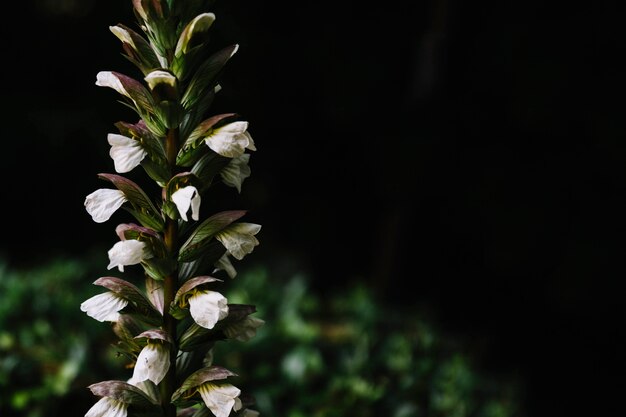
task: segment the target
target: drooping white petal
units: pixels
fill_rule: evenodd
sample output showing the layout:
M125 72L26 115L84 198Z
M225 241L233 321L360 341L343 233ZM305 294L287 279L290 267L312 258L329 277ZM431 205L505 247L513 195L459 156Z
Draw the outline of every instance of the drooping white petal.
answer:
M142 350L138 356L134 370L132 380L138 382L149 379L156 384L159 384L166 374L170 365L170 360L169 349L161 342L154 343L149 342Z
M250 409L245 409L240 413L240 417L259 417L260 415L260 413L258 411Z
M256 151L257 149L255 146L254 140L248 130L244 134L248 140L248 142L245 148L253 151Z
M138 240L132 240L126 240L117 242L108 252L110 262L106 269L111 269L117 266L120 272L124 271L124 266L138 264L143 260L153 257L145 243Z
M250 223L236 223L229 226L215 235L215 238L222 243L230 254L237 259L240 260L247 254L251 253L253 250L259 243L255 236L261 229L261 225Z
M100 223L107 221L112 215L118 209L127 201L126 197L122 191L115 189L99 189L86 196L84 203L85 208L95 222Z
M251 170L248 164L251 155L245 152L244 154L231 160L227 166L220 171L220 175L224 183L229 186L234 187L240 192L243 181L251 175Z
M204 383L197 388L205 404L216 417L228 417L231 411L231 410L240 410L242 405L239 397L241 390L230 384L219 385L208 383Z
M111 88L123 95L130 98L129 94L126 90L117 76L110 71L100 71L97 75L96 85L98 86Z
M216 263L214 264L216 268L215 271L220 270L224 270L231 279L233 279L236 277L237 273L236 269L235 269L230 260L227 253L226 253L220 257Z
M255 150L254 145L251 141L251 136L246 131L249 122L243 121L238 121L223 126L215 130L205 138L205 142L212 150L221 155L226 157L233 158L240 156L248 149ZM250 148L251 144L254 149Z
M257 330L260 327L266 322L261 319L254 317L248 316L241 321L225 326L223 330L225 334L228 338L235 339L244 342L249 340L256 336Z
M80 306L81 310L91 317L101 322L107 321L116 322L120 316L119 311L128 305L128 300L127 300L112 292L106 292L94 296L84 301Z
M126 417L128 405L126 403L107 397L102 397L89 409L85 415L85 417Z
M144 79L148 84L149 87L152 91L158 84L165 84L175 88L176 84L176 77L170 73L166 71L162 70L155 70L146 75Z
M210 291L198 291L188 299L189 305L190 313L195 322L200 326L208 329L212 329L218 321L224 319L228 314L228 307L227 300L223 295L218 292Z
M201 200L200 195L195 187L191 186L186 186L174 192L171 196L172 201L176 204L178 210L181 217L184 221L188 221L187 212L191 206L192 212L192 219L197 221L199 218L199 211Z
M111 148L109 153L114 162L116 172L121 173L125 173L130 171L141 163L141 162L147 154L139 141L122 135L110 133L112 134L108 134L108 142Z

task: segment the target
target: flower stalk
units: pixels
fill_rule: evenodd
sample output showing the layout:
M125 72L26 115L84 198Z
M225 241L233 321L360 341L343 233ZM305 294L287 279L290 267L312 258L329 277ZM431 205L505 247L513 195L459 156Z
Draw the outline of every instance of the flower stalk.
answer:
M115 276L100 277L93 283L109 290L83 302L80 309L98 321L113 322L120 354L131 360L132 375L125 381L112 380L93 384L88 387L99 399L84 416L95 417L159 416L219 417L259 415L248 407L255 401L231 383L238 374L214 364L212 350L215 344L229 339L244 342L254 337L263 320L254 316L254 305L232 304L217 290L226 280L236 278L236 270L229 257L240 261L260 244L255 235L260 231L261 225L239 221L247 212L243 210L222 211L202 219L201 201L212 185L219 182L240 192L244 180L250 176L249 151L257 151L246 122L236 113L210 115L210 105L221 88L218 83L224 68L239 47L235 45L213 51L208 42L208 33L217 17L208 11L211 0L131 0L140 32L122 23L109 29L121 41L126 58L136 66L142 76L142 81L114 71L102 71L96 75L96 85L113 89L140 118L134 122L121 121L114 124L120 133L110 133L107 137L116 174L99 173L99 177L115 187L96 190L85 198L85 208L97 224L111 219L117 210L124 209L135 219L114 228L119 239L109 251L108 269L124 273L125 267L144 268L144 288ZM120 175L142 167L147 177L161 188L160 196L150 196L136 183Z

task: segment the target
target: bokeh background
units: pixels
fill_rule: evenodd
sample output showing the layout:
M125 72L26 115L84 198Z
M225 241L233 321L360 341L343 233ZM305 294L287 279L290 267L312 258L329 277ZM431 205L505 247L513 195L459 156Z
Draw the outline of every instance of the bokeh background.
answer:
M622 103L609 105L604 93L616 88L622 73L616 64L596 66L602 51L623 52L619 7L593 10L554 7L538 2L391 1L369 5L359 2L259 2L233 0L217 2L213 41L216 49L236 42L241 46L225 73L213 113L236 111L248 121L258 149L251 158L252 173L239 196L225 188L219 197L249 211L248 220L262 224L261 245L239 265L247 293L233 283L232 297L256 303L268 322L258 342L223 353L229 364L253 375L241 384L264 381L259 404L276 415L400 416L557 416L602 393L593 406L603 407L619 392L604 372L622 367L623 292L618 289L625 272L626 146ZM107 29L111 24L134 24L130 0L32 0L15 3L2 24L3 215L5 230L0 249L0 415L83 415L93 401L85 385L125 372L108 350L109 329L82 316L77 304L97 291L90 283L106 273L106 250L115 242L114 221L127 221L122 211L106 224L94 224L83 208L84 196L105 185L95 175L113 170L105 137L116 121L135 119L110 90L94 86L98 70L116 70L138 78L136 70L122 57L120 43Z

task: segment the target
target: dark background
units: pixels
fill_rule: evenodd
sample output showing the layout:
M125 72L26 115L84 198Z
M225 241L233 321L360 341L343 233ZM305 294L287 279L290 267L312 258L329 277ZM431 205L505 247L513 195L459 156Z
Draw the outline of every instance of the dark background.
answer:
M368 6L360 2L259 2L230 0L217 3L213 42L216 49L237 42L241 47L226 71L213 113L236 111L248 121L258 149L251 159L252 174L231 207L250 209L248 220L262 224L261 245L249 258L263 263L294 263L314 277L318 291L330 292L360 280L374 287L384 302L399 309L417 306L430 312L449 331L467 337L492 372L517 375L526 382L528 415L562 416L590 400L599 409L620 393L608 376L622 368L624 344L619 341L624 315L621 287L625 271L626 153L622 102L610 102L624 71L602 57L624 54L621 8L574 9L533 2L389 1ZM97 243L109 248L116 240L113 224L95 225L82 207L85 195L107 185L95 178L98 172L114 172L105 137L117 120L134 121L134 115L117 102L114 91L94 86L97 71L116 70L137 78L141 75L121 56L121 44L108 30L109 24L134 24L131 1L33 0L14 4L15 12L4 15L2 28L3 214L6 229L0 250L13 265L33 265L60 254L78 255Z

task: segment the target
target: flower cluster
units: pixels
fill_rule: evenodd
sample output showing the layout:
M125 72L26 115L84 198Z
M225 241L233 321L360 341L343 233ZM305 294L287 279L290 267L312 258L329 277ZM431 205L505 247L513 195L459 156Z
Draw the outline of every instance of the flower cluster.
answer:
M121 41L124 55L142 74L141 80L113 71L100 71L96 77L96 86L110 88L139 118L133 122L116 122L117 132L108 134L109 153L116 173L100 173L98 177L111 185L86 195L84 208L96 223L107 222L119 209L124 209L134 218L133 222L118 224L115 231L119 239L108 252L109 263L106 269L124 272L124 268L139 265L143 270L145 278L142 286L114 276L102 276L93 283L107 290L84 301L79 308L89 316L101 322L111 322L118 341L119 352L131 362L133 373L126 381L111 380L89 385L90 391L99 398L84 417L123 417L135 415L165 416L257 416L258 412L248 408L254 401L230 382L236 374L213 363L212 347L222 340L248 341L265 322L254 316L255 305L233 304L218 290L224 280L211 275L223 274L231 279L238 275L230 257L240 261L260 243L256 237L262 226L240 220L247 211L236 210L214 213L202 220L202 200L212 185L220 182L241 192L243 181L250 176L249 158L256 148L246 122L236 113L207 115L211 103L220 90L218 81L227 63L239 49L236 44L212 52L208 42L215 15L207 11L210 0L132 0L138 30L122 24L110 27L111 32ZM139 167L162 191L152 198L136 183L123 176Z

